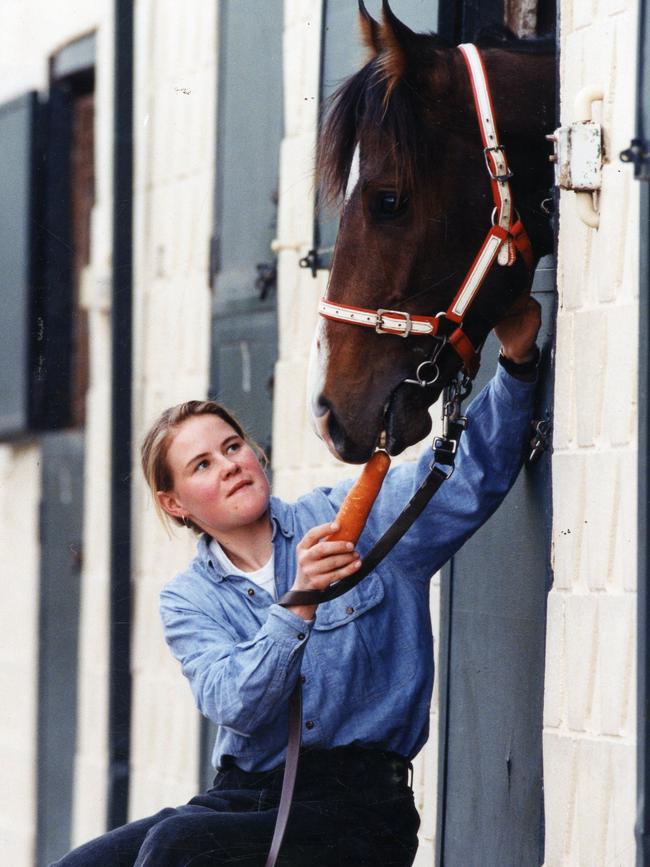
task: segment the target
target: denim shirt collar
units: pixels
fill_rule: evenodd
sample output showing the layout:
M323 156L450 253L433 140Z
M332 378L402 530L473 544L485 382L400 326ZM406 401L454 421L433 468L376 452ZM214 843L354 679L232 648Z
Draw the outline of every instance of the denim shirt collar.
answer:
M272 541L277 549L278 539L278 531L285 539L291 539L295 534L295 519L293 509L277 497L271 496L269 501L272 529ZM199 538L197 545L197 558L204 567L213 567L212 577L220 582L226 577L225 573L221 572L219 566L215 561L210 550L211 537L204 532Z

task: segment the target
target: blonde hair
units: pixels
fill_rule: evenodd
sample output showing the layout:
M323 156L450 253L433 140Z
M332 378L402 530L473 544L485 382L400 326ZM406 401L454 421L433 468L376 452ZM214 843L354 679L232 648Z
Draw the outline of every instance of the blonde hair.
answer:
M192 400L171 407L164 411L153 424L144 438L141 447L141 465L148 486L152 495L156 512L164 526L168 527L172 523L190 528L196 533L202 532L200 527L190 520L168 514L162 507L157 496L158 491L167 492L173 490L173 475L167 461L167 454L174 434L183 422L192 417L204 415L215 415L231 426L240 437L255 451L262 466L266 468L268 460L264 452L254 439L250 437L233 413L217 402L209 400L204 401Z

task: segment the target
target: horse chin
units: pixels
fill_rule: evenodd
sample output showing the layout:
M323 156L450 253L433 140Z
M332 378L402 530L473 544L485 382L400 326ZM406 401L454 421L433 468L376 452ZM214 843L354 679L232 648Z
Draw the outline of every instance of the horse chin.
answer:
M392 455L398 455L408 447L415 444L425 438L431 432L432 422L428 410L429 406L436 401L441 391L441 387L433 386L424 388L407 384L402 384L393 392L385 418L386 450Z
M367 462L374 451L380 435L382 426L382 420L381 416L371 420L367 419L358 431L358 435L353 439L348 435L334 412L329 410L319 415L312 413L312 425L315 432L323 441L334 457L346 463L356 464Z

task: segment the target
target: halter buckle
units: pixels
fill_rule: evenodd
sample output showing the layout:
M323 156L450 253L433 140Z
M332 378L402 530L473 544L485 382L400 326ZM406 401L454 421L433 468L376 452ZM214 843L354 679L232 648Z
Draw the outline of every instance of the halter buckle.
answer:
M515 174L508 168L506 161L506 174L496 174L490 165L489 152L493 152L499 151L502 153L505 161L505 149L503 145L498 145L494 146L489 146L484 148L484 157L487 169L491 179L500 183L504 183L511 179Z
M411 317L408 312L379 308L376 312L376 317L375 331L379 334L391 334L405 338L409 336L412 330L413 325ZM394 316L403 317L404 327L403 332L397 330L393 327L384 325L384 315L388 315Z

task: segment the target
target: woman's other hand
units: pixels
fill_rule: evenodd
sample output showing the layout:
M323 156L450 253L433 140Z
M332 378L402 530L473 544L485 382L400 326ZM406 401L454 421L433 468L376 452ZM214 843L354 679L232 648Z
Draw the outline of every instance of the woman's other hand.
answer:
M510 360L516 364L522 364L532 360L536 354L536 339L541 323L541 309L539 303L527 294L517 300L494 329L496 335L502 346L503 354Z
M339 529L339 525L337 521L316 526L308 531L298 545L296 551L297 568L295 581L290 590L325 590L332 584L352 574L359 568L361 560L352 543L344 541L328 541L327 537ZM297 605L288 607L293 612L306 620L313 619L317 605Z

